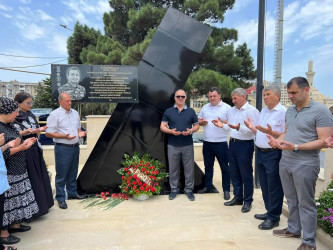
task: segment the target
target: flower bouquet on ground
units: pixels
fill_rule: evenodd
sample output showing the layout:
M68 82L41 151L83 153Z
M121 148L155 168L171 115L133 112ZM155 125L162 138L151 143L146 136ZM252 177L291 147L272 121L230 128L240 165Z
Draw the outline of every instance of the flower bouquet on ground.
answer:
M141 158L139 153L135 152L132 157L127 154L123 155L125 159L122 163L122 168L118 170L118 173L122 175L122 184L120 185L121 193L113 193L112 195L108 192L102 192L91 197L85 199L80 202L82 204L87 208L95 206L103 207L106 210L111 209L130 197L132 196L136 199L141 200L147 199L154 194L160 194L162 189L161 184L162 179L168 176L168 173L162 172L163 165L159 160L154 159L148 154L143 154Z
M121 192L129 195L133 195L134 198L141 200L151 197L154 194L160 194L162 188L161 183L162 179L168 176L168 174L162 171L163 164L159 161L153 158L148 154L143 154L141 158L139 153L136 151L132 157L127 154L124 155L125 159L122 163L123 167L117 171L122 175Z
M113 193L111 196L109 192L101 192L100 194L96 194L96 196L93 196L85 199L80 202L82 204L87 208L95 206L99 206L104 208L104 210L108 210L118 205L125 200L128 200L128 198L127 194L119 193Z

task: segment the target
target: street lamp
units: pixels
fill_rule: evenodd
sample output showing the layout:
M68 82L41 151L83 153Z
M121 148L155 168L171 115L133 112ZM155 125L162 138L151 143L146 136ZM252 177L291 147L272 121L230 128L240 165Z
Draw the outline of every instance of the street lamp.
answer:
M71 31L73 31L73 30L69 28L65 25L64 24L60 24L60 26Z

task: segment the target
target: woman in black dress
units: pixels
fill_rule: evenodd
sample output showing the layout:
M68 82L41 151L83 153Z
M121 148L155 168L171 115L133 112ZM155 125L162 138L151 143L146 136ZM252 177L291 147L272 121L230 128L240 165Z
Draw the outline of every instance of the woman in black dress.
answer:
M36 142L36 138L29 138L22 142L19 146L7 149L2 152L7 170L7 177L10 188L9 190L5 191L3 199L3 214L1 226L1 232L0 243L6 245L18 243L21 240L9 233L29 231L31 227L20 224L23 222L29 222L39 210L35 198L28 175L25 160L25 150L29 149ZM5 143L7 143L21 137L15 128L12 124L18 114L18 104L9 98L1 97L0 100L0 133L3 133L5 138Z
M30 149L26 150L26 162L28 174L35 197L37 203L39 208L39 212L37 216L45 215L54 204L53 196L50 181L45 162L43 156L42 148L38 141ZM33 104L32 98L29 94L24 92L20 92L15 96L14 100L18 102L19 108L19 114L14 121L14 125L24 140L28 138L38 138L38 133L45 131L46 127L39 127L39 125L34 114L30 111Z
M4 208L4 197L3 193L9 189L9 186L7 178L7 172L5 164L3 157L2 151L4 151L12 147L16 147L20 145L20 139L11 141L4 145L3 145L5 141L4 135L2 132L0 135L0 144L1 148L0 153L0 225L2 225L3 212ZM0 250L14 250L18 248L9 246L5 247L0 241Z

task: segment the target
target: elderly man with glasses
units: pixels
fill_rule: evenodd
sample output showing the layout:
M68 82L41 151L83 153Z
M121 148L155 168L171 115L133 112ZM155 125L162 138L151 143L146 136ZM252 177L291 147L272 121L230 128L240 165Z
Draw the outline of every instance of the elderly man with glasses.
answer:
M175 105L166 110L163 115L160 130L168 135L168 151L169 173L169 179L171 190L169 197L170 200L174 200L179 192L180 162L182 161L184 168L185 182L185 186L184 190L189 200L194 202L195 198L193 194L194 182L194 152L192 134L199 129L199 123L195 112L192 108L185 106L186 94L184 90L180 89L175 92Z

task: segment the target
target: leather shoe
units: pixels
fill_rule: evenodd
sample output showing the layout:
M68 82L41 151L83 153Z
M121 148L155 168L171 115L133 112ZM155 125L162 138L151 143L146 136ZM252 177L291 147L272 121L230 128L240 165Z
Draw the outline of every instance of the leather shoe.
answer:
M312 246L305 243L303 243L296 249L299 250L316 250L316 246Z
M225 191L224 194L224 200L229 200L230 199L230 195L229 191Z
M67 209L67 205L65 201L58 201L59 208L63 209Z
M171 200L175 199L178 194L178 192L171 192L169 195L169 200Z
M195 200L195 196L194 196L193 192L186 192L186 194L188 198L190 201L194 201Z
M275 227L279 226L279 221L277 220L278 221L274 221L267 219L259 225L258 228L262 230L269 230Z
M23 225L21 223L19 228L9 228L8 231L9 233L24 232L31 230L31 227L29 226Z
M86 198L83 196L78 194L75 196L70 196L67 198L68 200L79 199L80 200Z
M241 211L242 213L246 213L250 211L252 206L251 204L245 203L242 208Z
M8 237L0 237L0 243L4 245L10 245L15 244L21 241L20 240L20 239L10 234Z
M232 200L224 203L225 206L230 206L239 205L243 205L243 202L238 200L234 197Z
M263 213L265 214L255 214L254 217L255 219L262 220L266 220L267 216L267 213Z

